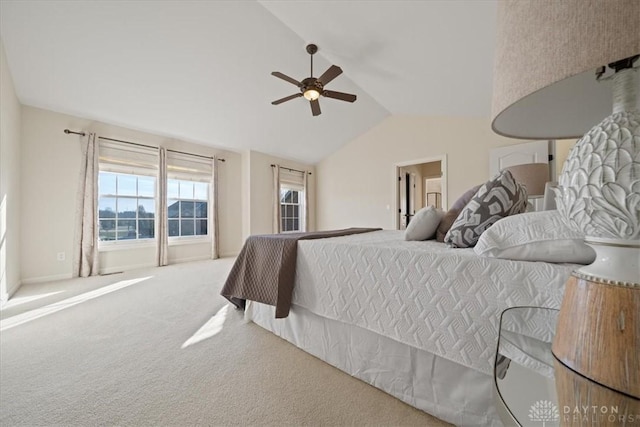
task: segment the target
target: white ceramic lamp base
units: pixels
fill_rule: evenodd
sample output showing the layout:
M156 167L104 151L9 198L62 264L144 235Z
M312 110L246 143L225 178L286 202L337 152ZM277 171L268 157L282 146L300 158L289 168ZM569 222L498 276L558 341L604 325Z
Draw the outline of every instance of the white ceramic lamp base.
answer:
M558 208L568 224L586 235L585 241L593 247L597 255L595 262L578 270L567 282L553 345L553 353L563 364L582 375L605 386L638 399L640 398L640 287L640 113L637 108L637 93L640 82L638 69L625 69L614 75L614 113L586 134L571 151L559 179L560 190L556 200Z

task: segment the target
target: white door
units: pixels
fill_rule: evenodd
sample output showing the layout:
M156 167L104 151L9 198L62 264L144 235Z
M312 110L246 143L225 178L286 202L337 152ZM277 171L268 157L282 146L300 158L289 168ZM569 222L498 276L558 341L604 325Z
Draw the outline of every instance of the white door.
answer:
M552 159L555 149L554 141L543 140L545 141L536 141L497 148L490 150L490 177L495 176L498 172L507 167L520 164L533 163L548 163L551 173L549 180L555 180L555 165ZM543 202L543 198L539 198L530 200L534 206L536 211L542 210ZM550 153L552 155L550 161Z

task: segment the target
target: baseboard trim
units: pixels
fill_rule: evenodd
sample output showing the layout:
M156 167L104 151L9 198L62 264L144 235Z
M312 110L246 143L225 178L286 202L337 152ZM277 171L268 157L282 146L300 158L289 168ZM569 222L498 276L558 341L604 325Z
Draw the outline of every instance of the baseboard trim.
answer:
M26 285L61 280L67 280L72 278L72 274L63 274L46 276L24 279L15 287L8 291L8 300L18 290L21 285ZM141 264L121 266L117 266L101 269L99 272L100 275L107 275L136 269L157 267L156 263L147 263L145 264ZM172 259L169 260L169 265L183 263L206 260L211 259L209 255L201 256ZM227 253L219 255L222 257L236 257L239 253Z
M197 261L210 260L212 256L208 255L205 255L207 256L201 256L189 257L183 258L169 259L169 265L184 263Z
M0 297L0 308L3 308L5 304L9 301L21 286L23 282L19 281L18 282L11 287L12 288L7 289L7 292L1 294Z
M143 264L129 265L121 266L117 266L101 269L99 271L99 275L106 275L128 271L137 269L158 267L156 263L145 263Z
M73 274L67 273L63 274L36 277L34 278L22 279L21 284L26 285L47 282L54 281L71 279Z
M239 254L239 252L232 252L228 253L224 253L220 254L220 257L225 257L223 258L230 257L237 257Z

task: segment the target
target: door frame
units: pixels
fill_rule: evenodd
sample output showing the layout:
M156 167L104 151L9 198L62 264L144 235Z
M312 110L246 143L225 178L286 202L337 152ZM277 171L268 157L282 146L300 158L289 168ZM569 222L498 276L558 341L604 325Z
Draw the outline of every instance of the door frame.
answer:
M394 222L396 229L400 229L401 221L400 211L401 209L401 193L399 187L400 168L418 164L441 161L442 183L442 208L444 211L448 210L448 181L447 177L448 173L447 154L442 155L425 158L421 158L395 163L393 170L393 177L395 197Z

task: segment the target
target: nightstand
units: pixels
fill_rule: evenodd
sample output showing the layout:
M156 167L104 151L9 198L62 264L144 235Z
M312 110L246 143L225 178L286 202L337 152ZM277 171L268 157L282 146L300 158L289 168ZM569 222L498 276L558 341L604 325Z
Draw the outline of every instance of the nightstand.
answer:
M506 310L501 314L498 345L494 368L496 403L504 426L536 426L540 427L565 426L640 426L640 401L602 386L577 374L560 363L552 354L551 346L555 332L558 310L534 307L514 307Z

